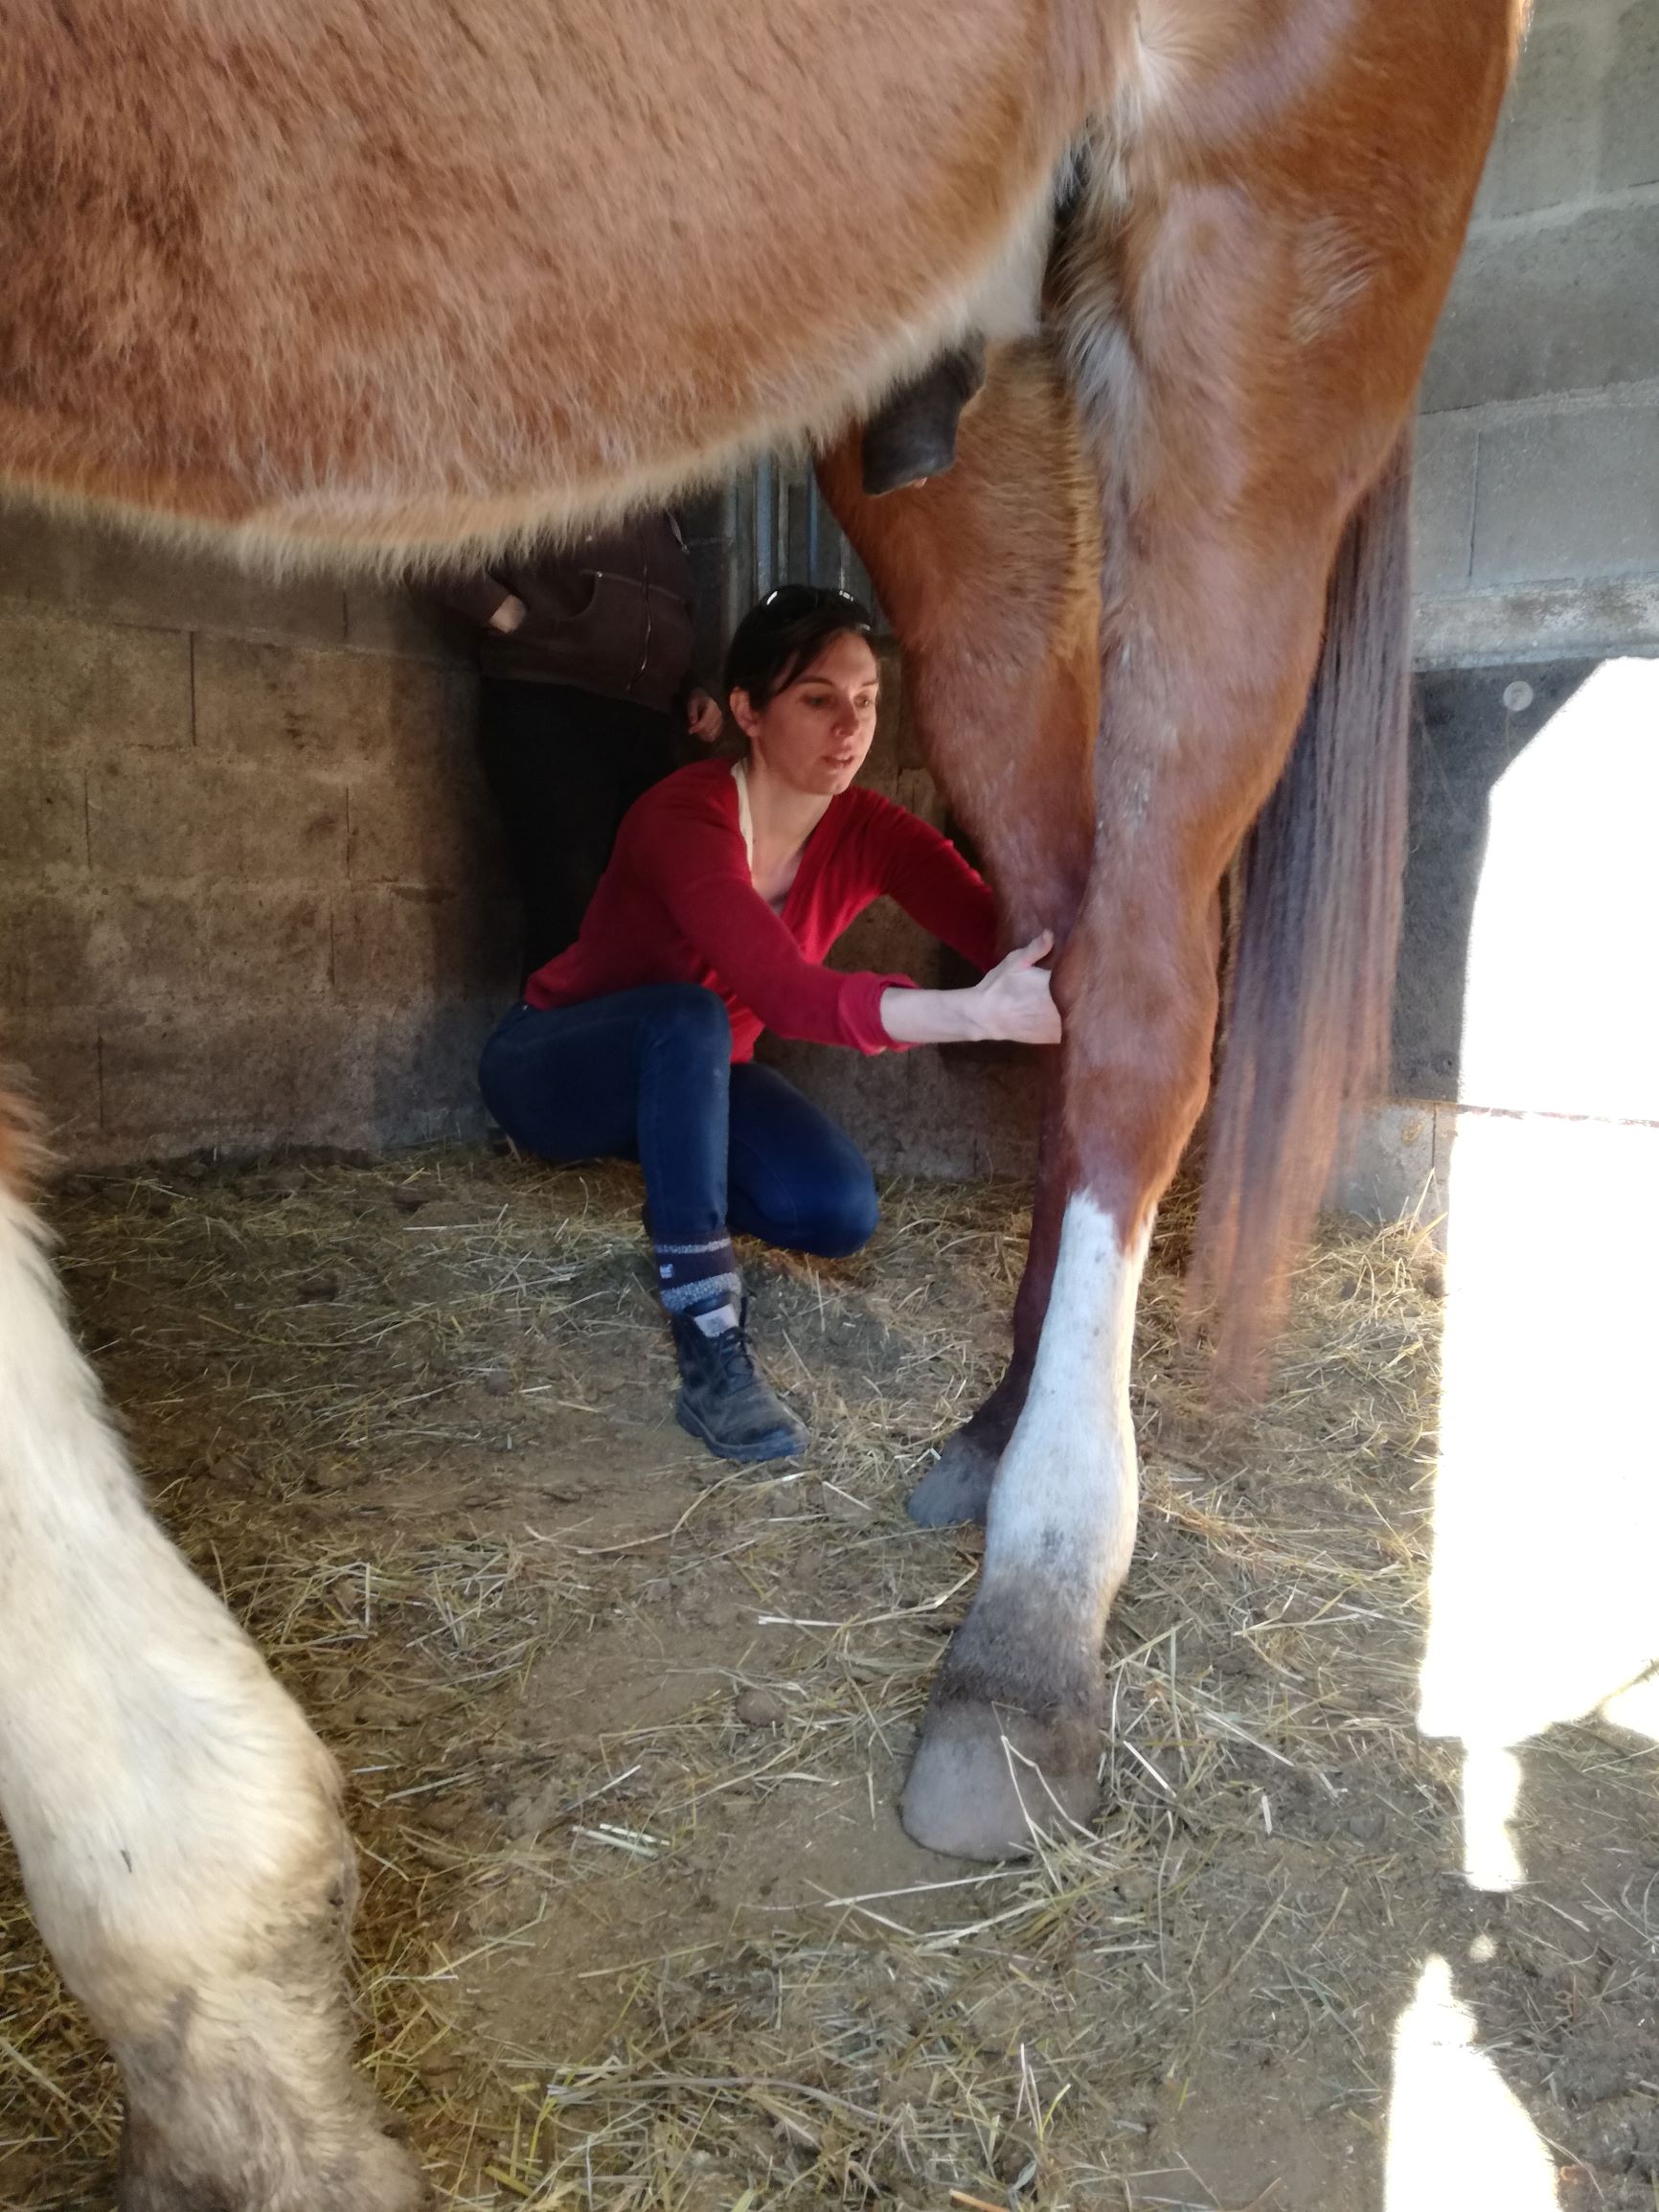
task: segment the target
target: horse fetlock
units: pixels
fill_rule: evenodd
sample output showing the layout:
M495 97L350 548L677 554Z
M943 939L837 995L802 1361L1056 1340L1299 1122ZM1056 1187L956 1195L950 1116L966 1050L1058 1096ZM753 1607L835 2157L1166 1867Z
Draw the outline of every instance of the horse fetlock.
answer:
M1077 1831L1095 1810L1104 1706L1103 1682L1094 1637L1061 1633L1067 1609L1034 1588L983 1592L951 1647L934 1685L921 1737L900 1804L907 1833L929 1848L974 1859L995 1859L1031 1851L1037 1836Z
M912 1521L922 1527L943 1527L966 1523L983 1524L1001 1454L1001 1446L975 1433L970 1422L947 1440L931 1469L906 1498L906 1511Z
M118 2193L121 2212L415 2212L429 2200L419 2167L394 2118L351 2064L352 2025L346 1980L350 1915L355 1893L354 1867L338 1836L311 1868L308 1909L296 1911L293 1900L239 1962L152 1989L141 2021L129 2013L125 2031L110 2035L128 2088Z
M911 1519L921 1526L946 1526L968 1522L985 1523L992 1484L1027 1397L1029 1375L1011 1370L963 1425L947 1439L933 1466L909 1495L905 1506Z
M117 2188L120 2212L417 2212L431 2201L418 2164L393 2117L351 2067L341 2020L301 2017L280 1992L243 1987L229 1993L180 1993L166 2031L136 2047L117 2047L129 2092Z

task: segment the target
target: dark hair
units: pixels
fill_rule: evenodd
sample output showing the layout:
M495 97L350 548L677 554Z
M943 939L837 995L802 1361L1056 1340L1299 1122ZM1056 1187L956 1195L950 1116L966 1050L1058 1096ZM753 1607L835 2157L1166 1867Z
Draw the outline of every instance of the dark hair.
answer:
M728 647L723 673L723 693L727 698L735 689L745 693L757 711L763 711L772 698L816 659L821 651L837 634L852 633L869 638L875 626L869 609L852 594L832 588L789 583L770 591L739 623Z

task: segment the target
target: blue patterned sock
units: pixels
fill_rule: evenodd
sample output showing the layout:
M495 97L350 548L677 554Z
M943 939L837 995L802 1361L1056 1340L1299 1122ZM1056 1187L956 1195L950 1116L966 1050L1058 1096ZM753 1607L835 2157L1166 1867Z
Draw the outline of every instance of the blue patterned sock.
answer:
M694 1243L653 1243L660 1297L670 1313L687 1313L733 1301L741 1288L730 1235L724 1234Z

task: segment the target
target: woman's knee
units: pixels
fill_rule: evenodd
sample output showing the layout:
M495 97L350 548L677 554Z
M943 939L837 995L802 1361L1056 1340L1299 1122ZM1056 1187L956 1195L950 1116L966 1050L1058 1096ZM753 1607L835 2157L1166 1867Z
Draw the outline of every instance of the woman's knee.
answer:
M716 992L692 983L659 986L648 1019L659 1038L685 1049L699 1051L729 1062L732 1039L729 1015L723 1001Z
M821 1258L837 1259L852 1256L870 1241L879 1221L879 1203L873 1175L861 1159L856 1168L844 1173L833 1189L821 1191L798 1233L797 1248Z

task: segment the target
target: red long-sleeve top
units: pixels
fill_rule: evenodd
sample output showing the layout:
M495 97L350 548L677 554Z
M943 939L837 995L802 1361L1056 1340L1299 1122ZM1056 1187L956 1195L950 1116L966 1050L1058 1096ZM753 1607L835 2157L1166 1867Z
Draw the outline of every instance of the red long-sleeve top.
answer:
M648 790L627 812L576 944L530 976L524 995L534 1008L560 1008L650 984L688 981L718 992L730 1013L734 1060L747 1060L763 1028L792 1038L850 1045L868 1054L897 1048L879 1019L883 990L913 985L907 976L829 970L821 963L837 938L879 895L890 895L921 925L983 970L997 959L995 906L989 887L934 828L875 792L855 787L835 797L807 841L796 877L779 912L753 886L737 780L729 763L712 760L682 768Z

